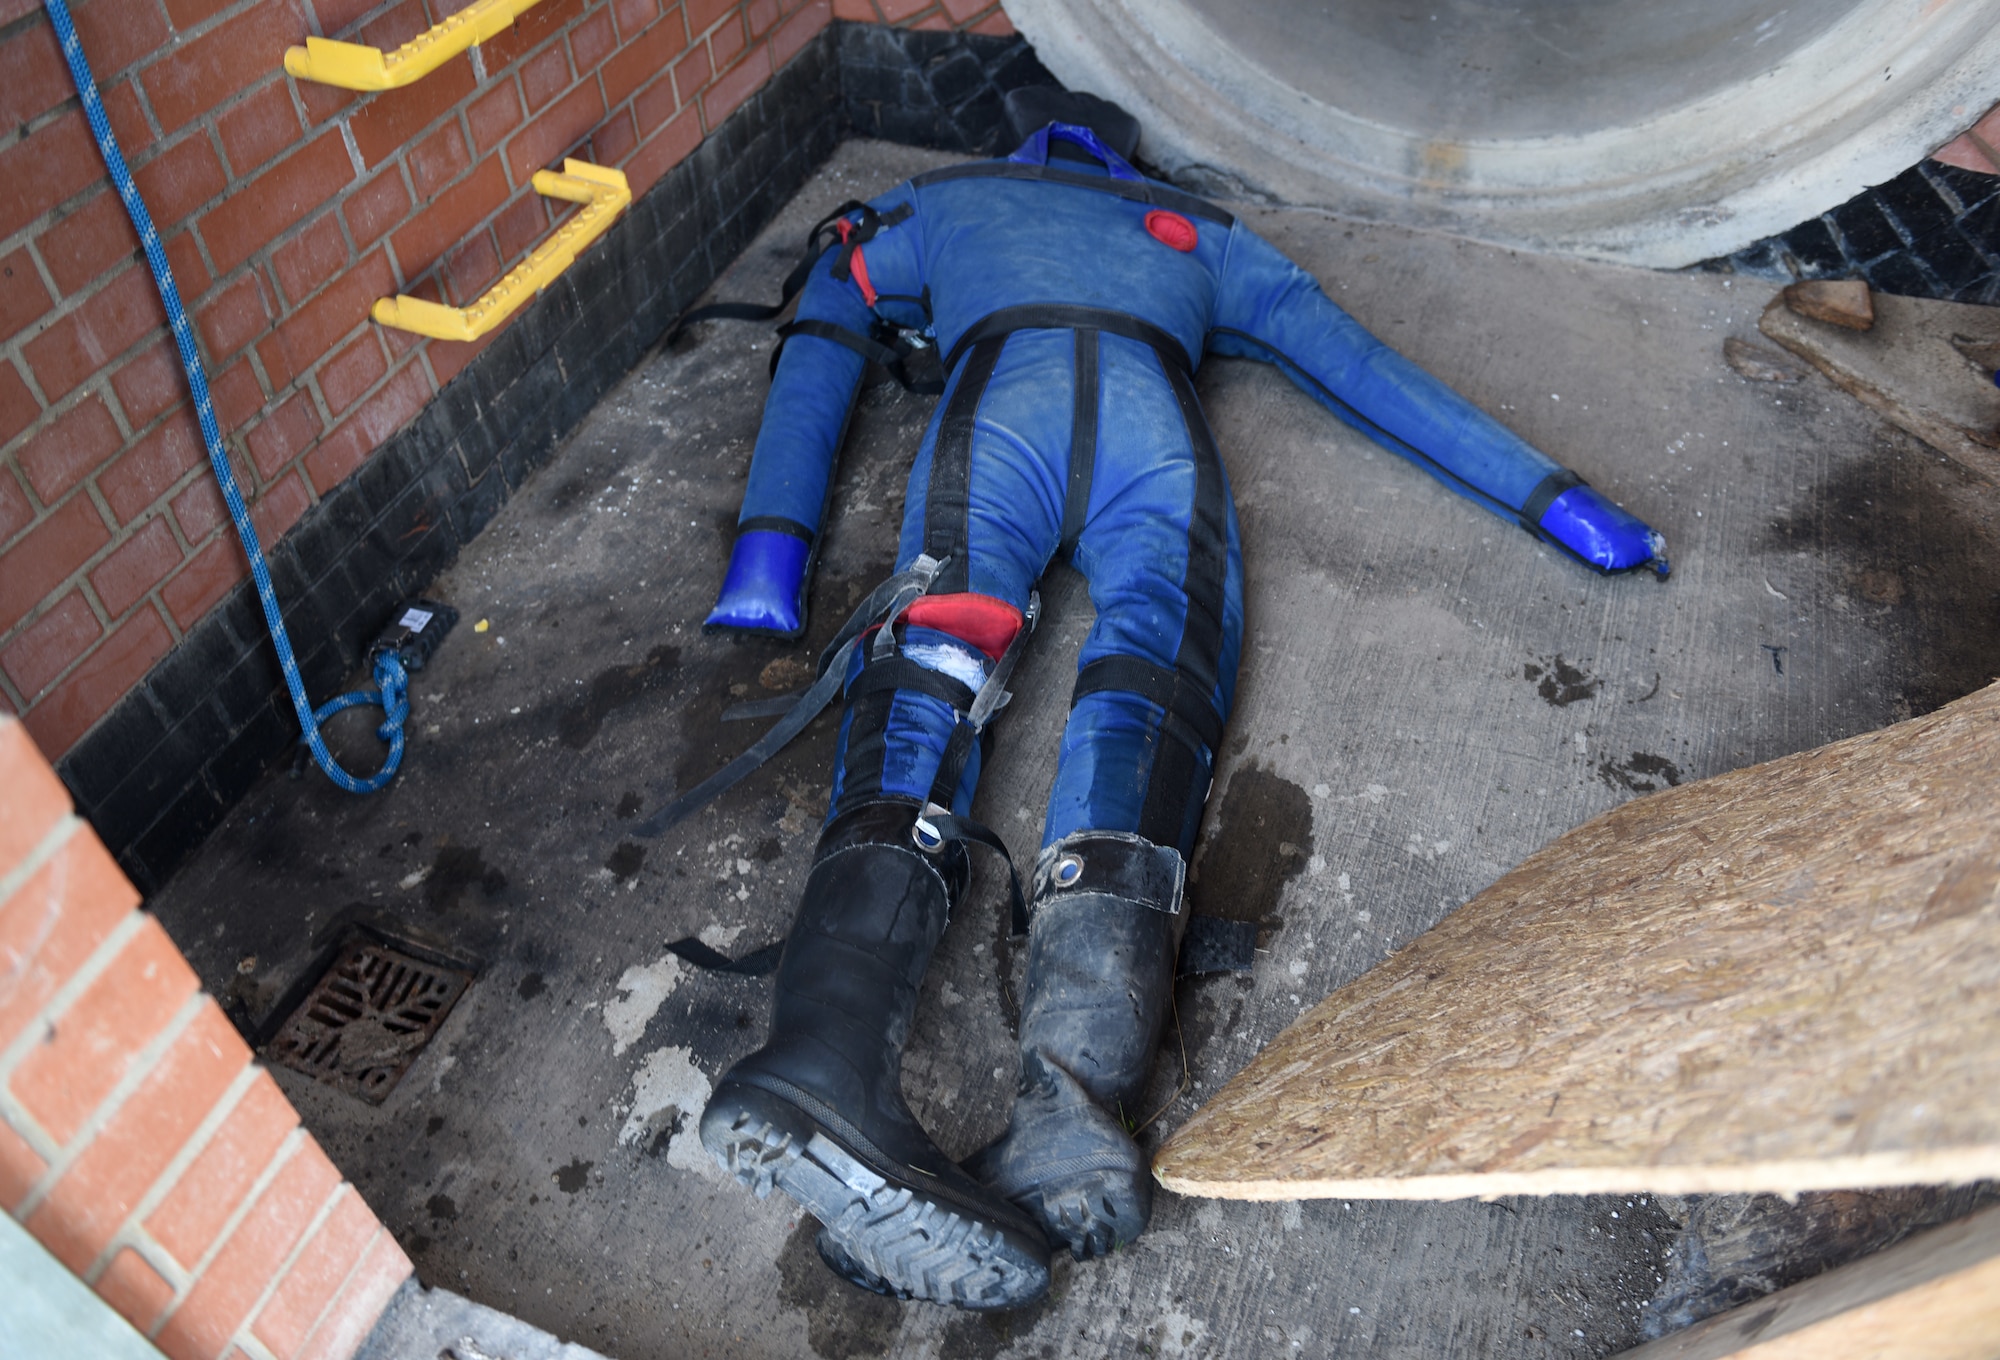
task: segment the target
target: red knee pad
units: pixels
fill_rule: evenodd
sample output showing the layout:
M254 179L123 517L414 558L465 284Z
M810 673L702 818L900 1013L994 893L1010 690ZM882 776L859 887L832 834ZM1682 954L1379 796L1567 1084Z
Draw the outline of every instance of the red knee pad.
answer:
M1019 632L1025 620L1022 611L995 597L970 592L919 596L908 608L904 616L910 624L942 632L967 643L993 658L999 658Z

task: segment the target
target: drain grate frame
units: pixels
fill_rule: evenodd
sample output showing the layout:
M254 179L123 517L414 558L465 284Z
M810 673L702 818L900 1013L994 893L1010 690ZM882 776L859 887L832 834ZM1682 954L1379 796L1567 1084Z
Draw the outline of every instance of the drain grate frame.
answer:
M400 948L369 931L352 936L334 951L323 973L262 1048L264 1058L373 1104L381 1105L428 1044L472 982L473 970Z

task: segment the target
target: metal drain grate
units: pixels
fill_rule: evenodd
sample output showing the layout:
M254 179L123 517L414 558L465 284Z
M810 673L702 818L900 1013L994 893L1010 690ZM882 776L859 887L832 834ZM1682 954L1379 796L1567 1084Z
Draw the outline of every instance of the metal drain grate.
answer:
M267 1058L379 1105L436 1032L472 979L469 971L423 961L371 940L347 945L266 1047Z

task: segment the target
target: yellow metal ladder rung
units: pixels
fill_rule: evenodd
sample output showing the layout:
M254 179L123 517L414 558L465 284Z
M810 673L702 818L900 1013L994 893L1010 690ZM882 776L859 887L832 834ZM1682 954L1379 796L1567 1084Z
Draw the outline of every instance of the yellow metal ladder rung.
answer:
M478 0L386 54L378 48L308 36L304 47L289 47L284 56L284 68L293 77L355 90L376 91L403 87L434 71L451 58L511 27L517 17L539 0Z
M585 205L475 302L463 308L449 307L405 295L377 300L371 313L377 323L443 340L472 341L496 328L527 301L559 276L590 243L602 235L631 202L630 188L623 172L572 159L565 161L562 173L538 171L531 182L536 193Z

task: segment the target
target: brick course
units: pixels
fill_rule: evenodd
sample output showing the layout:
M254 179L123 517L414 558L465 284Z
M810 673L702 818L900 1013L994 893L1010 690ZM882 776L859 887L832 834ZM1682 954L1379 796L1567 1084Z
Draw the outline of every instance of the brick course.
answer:
M1755 243L1730 256L1704 262L1705 268L1784 280L1841 277L1861 278L1881 292L2000 306L2000 145L2000 107L1994 108L1971 129L1913 168L1786 232Z
M91 829L73 816L68 797L18 719L0 717L0 884L14 885L0 900L0 948L16 984L0 1004L0 1202L46 1247L173 1360L311 1355L350 1360L412 1267L387 1231L330 1163L213 1000L201 994L185 961L139 902Z
M589 301L621 295L652 301L618 320L616 342L575 349L563 362L630 363L755 229L736 203L646 209L663 258L646 277L607 291L604 281L636 253L630 244L588 255L548 304L532 344L451 344L380 331L368 317L375 299L400 291L462 305L544 239L553 218L528 181L572 153L625 168L638 196L680 169L685 197L768 179L753 211L769 212L859 105L795 72L784 137L747 179L710 135L727 119L780 120L751 106L815 42L814 72L847 58L830 0L543 0L506 32L405 90L361 95L295 81L281 72L282 50L310 34L394 44L459 6L452 0L86 0L74 6L84 47L195 321L225 439L257 523L278 534L280 598L299 613L301 666L317 698L337 684L395 597L435 572L582 415L585 385L516 381ZM228 666L274 675L258 618L242 612L244 563L223 517L154 289L66 82L49 78L50 28L31 2L4 0L0 18L0 422L0 711L21 714L133 872L148 874L176 856L164 848L200 835L259 762L243 753L289 704L228 714L216 772L190 770L138 797L134 774L169 738L194 749L185 685L138 686L164 657L228 652ZM445 529L377 568L335 568L323 529L292 566L288 539L320 522L366 523L326 503L447 391L466 386L424 441L460 449L440 507ZM1012 33L998 6L842 4L838 11L871 23ZM870 106L854 121L873 135L901 135L905 127ZM337 603L316 597L336 576L349 593ZM220 629L220 643L195 643L200 628ZM948 126L938 145L970 144ZM915 46L886 58L917 64Z

